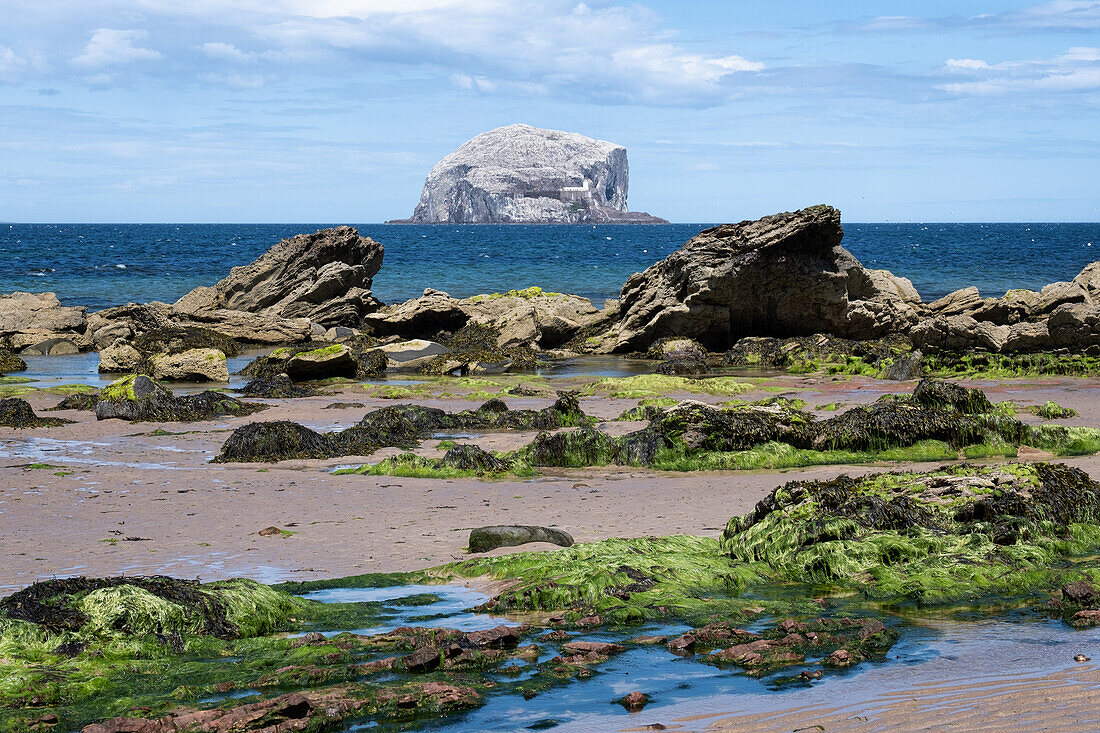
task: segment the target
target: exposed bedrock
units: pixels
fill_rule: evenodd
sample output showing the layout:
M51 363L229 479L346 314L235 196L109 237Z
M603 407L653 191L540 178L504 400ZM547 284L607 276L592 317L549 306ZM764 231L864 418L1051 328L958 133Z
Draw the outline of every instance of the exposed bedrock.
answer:
M15 292L8 294L0 294L0 349L5 348L30 354L43 354L74 353L89 349L92 345L86 334L87 322L86 308L62 306L55 293L41 293Z
M96 348L105 349L120 342L129 342L149 331L201 327L242 342L266 344L299 343L324 334L326 329L336 326L358 326L364 316L382 305L370 292L373 278L382 265L383 245L361 236L352 227L337 227L282 240L252 263L231 269L230 274L212 287L197 287L174 303L129 304L101 311L88 316L87 331Z
M976 286L962 289L930 303L924 303L910 281L884 270L867 269L840 244L843 236L839 210L823 205L705 230L667 258L628 279L621 292L619 322L602 336L599 351L641 352L663 338L692 337L712 351L723 350L745 337L794 337L820 333L855 340L875 339L890 335L908 335L914 346L925 351L1016 353L1100 347L1100 262L1092 263L1070 282L1054 282L1037 291L1015 289L998 298L982 298Z

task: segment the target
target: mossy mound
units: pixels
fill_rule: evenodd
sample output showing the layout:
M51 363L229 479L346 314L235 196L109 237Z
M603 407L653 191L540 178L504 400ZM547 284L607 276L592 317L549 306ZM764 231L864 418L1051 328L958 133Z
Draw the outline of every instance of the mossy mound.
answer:
M60 418L46 418L37 416L29 404L25 400L17 398L0 399L0 426L14 428L27 428L54 427L71 423L74 421Z
M415 448L422 439L441 432L469 430L539 430L578 425L587 418L580 409L576 394L561 392L554 404L541 410L510 410L502 400L493 398L476 409L450 413L440 409L413 405L396 405L372 411L355 425L342 431L322 435L294 423L285 422L252 424L237 429L226 442L218 461L270 461L294 458L315 458L370 454L382 447Z
M486 324L471 322L449 337L441 339L449 351L425 363L417 369L423 374L442 375L458 372L462 375L477 371L487 365L495 365L503 370L529 370L535 367L537 360L537 353L529 346L501 347L499 343L501 334L499 328Z
M116 380L102 390L99 402L95 405L96 419L121 419L133 422L151 421L164 422L169 421L188 422L228 416L244 416L266 409L267 405L243 402L231 396L215 391L206 391L196 394L176 396L170 390L144 375L134 374Z
M326 458L339 454L330 436L322 434L291 421L269 421L249 424L236 429L225 442L219 455L214 462L275 462L280 460Z
M0 348L0 375L14 372L23 371L28 368L26 362L8 349Z
M242 396L264 398L293 398L315 396L320 392L310 388L296 385L286 373L267 377L258 377L249 381L245 386L238 391Z
M731 519L722 535L722 549L735 561L746 564L764 577L795 582L814 582L850 586L874 597L906 597L929 600L978 597L984 594L1026 592L1049 583L1052 571L1075 557L1093 553L1100 544L1100 486L1079 469L1057 464L1035 463L997 467L965 465L946 467L927 473L887 473L855 478L843 476L831 481L795 481L775 489L749 514Z
M342 474L379 475L419 478L448 478L526 476L533 474L529 466L510 458L495 455L475 445L455 445L448 450L441 459L424 458L411 453L404 453L386 459L376 464L362 466L352 469L341 469L334 473Z
M89 393L78 393L66 395L54 408L47 408L52 411L68 410L89 411L93 411L101 398L99 392L91 392Z
M649 419L649 426L614 439L591 428L570 433L542 434L515 455L533 466L586 466L611 464L641 466L667 470L708 470L770 468L893 460L950 460L963 449L977 455L1015 455L1015 448L1023 444L1045 447L1060 455L1100 451L1100 430L1086 428L1051 430L1031 429L989 401L981 391L934 380L923 380L911 397L894 395L868 406L857 406L822 421L806 410L803 402L780 398L737 404L727 409L689 400L666 409L647 408L625 412L621 419Z
M1030 407L1028 411L1032 414L1036 415L1046 420L1051 420L1066 419L1078 416L1079 413L1075 410L1070 408L1066 408L1053 401L1047 401L1044 405Z
M976 351L968 353L938 352L926 356L926 366L929 373L943 378L1002 378L1056 376L1074 376L1079 377L1100 375L1100 348L1091 346L1079 351L1063 351L1003 354Z
M599 379L585 390L583 394L605 394L609 397L641 399L665 397L671 394L702 394L720 396L736 396L754 390L754 385L729 377L717 377L702 379L692 379L684 377L659 374L645 374L622 378L612 377Z
M902 335L873 340L856 341L819 334L791 338L751 337L739 339L724 356L725 363L729 366L784 370L795 373L826 371L830 373L861 374L882 377L899 358L903 358L912 351L912 343Z
M278 348L268 355L258 357L248 364L240 373L255 378L273 378L287 373L289 362L298 355L313 352L321 354L344 346L348 351L350 367L330 376L339 376L359 380L375 378L385 374L387 363L386 354L377 348L379 340L363 335L357 335L333 344L318 342L311 342Z
M0 632L0 647L6 634L13 632L12 622L30 622L53 634L72 633L74 640L90 643L108 638L131 639L149 634L184 636L199 635L227 639L256 636L272 632L283 626L291 614L303 604L298 599L250 580L240 579L207 584L158 576L144 578L74 578L38 582L0 601L0 612L7 624Z

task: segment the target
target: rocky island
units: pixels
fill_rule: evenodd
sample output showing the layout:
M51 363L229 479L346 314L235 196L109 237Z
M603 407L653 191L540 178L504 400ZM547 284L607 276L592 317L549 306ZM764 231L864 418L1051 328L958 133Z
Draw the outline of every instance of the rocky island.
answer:
M627 208L628 176L627 150L622 146L569 132L542 129L523 124L514 124L479 134L437 163L428 175L420 199L411 218L387 222L395 224L477 223L498 224L525 223L556 224L600 223L666 224L666 220L641 212L630 212Z

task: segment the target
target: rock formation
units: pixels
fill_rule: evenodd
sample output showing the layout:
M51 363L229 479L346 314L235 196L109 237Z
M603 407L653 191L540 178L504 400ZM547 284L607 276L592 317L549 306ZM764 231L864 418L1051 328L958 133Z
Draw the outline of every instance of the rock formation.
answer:
M412 218L391 223L667 223L662 219L627 210L628 169L626 148L612 143L593 139L576 133L540 129L528 125L514 124L477 135L441 160L430 172Z
M442 332L455 332L472 323L487 325L499 330L498 346L504 348L522 346L532 346L544 349L557 348L574 338L584 330L607 322L611 314L596 309L588 299L573 295L545 292L536 287L521 290L457 299L441 291L426 289L420 298L384 308L365 317L364 324L379 336L399 335L404 338L432 339Z
M14 351L20 351L44 345L38 352L63 351L70 353L91 348L91 343L85 335L87 325L86 308L62 306L54 293L41 293L15 292L10 294L0 295L0 348L6 347ZM58 348L62 341L73 348Z
M868 270L840 244L843 234L838 210L824 205L705 230L663 261L628 279L620 296L621 319L613 339L604 340L611 351L641 351L662 337L692 337L713 351L724 349L743 336L789 336L825 332L849 338L865 339L908 330L917 320L921 299L910 281L883 270Z
M103 349L153 330L180 328L206 328L242 342L273 344L303 342L333 326L358 326L363 316L382 306L370 291L373 278L382 265L383 246L346 226L301 235L281 241L249 265L233 268L228 276L212 287L197 287L174 303L131 304L99 311L88 318L88 329L96 348Z

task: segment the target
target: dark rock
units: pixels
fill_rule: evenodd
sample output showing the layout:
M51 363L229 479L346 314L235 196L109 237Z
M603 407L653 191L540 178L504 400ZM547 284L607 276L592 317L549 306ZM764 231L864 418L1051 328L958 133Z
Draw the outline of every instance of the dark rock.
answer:
M1096 589L1089 583L1085 581L1074 581L1063 586L1061 591L1066 602L1076 605L1091 605L1096 602L1100 595Z
M664 260L628 279L621 292L621 319L614 351L639 351L663 337L694 338L710 350L723 350L743 336L800 335L823 331L850 338L875 338L891 332L905 332L917 319L919 296L909 281L884 271L868 270L839 245L843 235L838 210L826 206L815 207L706 230Z
M60 418L45 418L37 416L27 401L17 398L0 399L0 427L22 428L54 427L71 423L74 421Z
M337 452L330 438L296 423L285 421L251 423L235 430L227 440L215 462L273 462L281 460L312 458L326 458L335 456Z
M293 398L313 396L319 394L316 390L296 385L287 374L278 374L272 377L260 377L250 381L238 391L243 396L248 397L271 398Z
M482 553L501 547L517 546L533 542L546 542L569 548L574 544L573 538L567 533L557 529L535 526L490 526L475 529L471 531L469 542L470 553Z
M905 381L922 378L924 370L924 358L921 350L916 350L906 355L898 357L883 373L883 378L892 381Z
M635 691L628 694L621 698L619 702L625 709L631 712L637 712L642 710L650 701L649 696L639 691Z
M400 662L406 671L414 673L429 672L439 667L441 660L441 651L433 647L425 647L415 651L410 654L400 658Z
M96 419L122 419L133 422L148 421L198 421L215 417L248 415L263 409L268 406L242 402L231 396L212 391L180 396L173 395L171 391L144 375L130 375L114 382L102 390L99 402L95 405Z
M15 372L27 370L27 365L25 361L7 349L0 348L0 375Z

